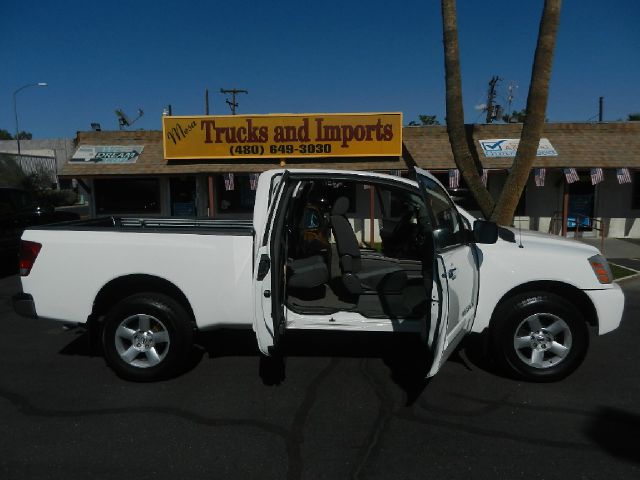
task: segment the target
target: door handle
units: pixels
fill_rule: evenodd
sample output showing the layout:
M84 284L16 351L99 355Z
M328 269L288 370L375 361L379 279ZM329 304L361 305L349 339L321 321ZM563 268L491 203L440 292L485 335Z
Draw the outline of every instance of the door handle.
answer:
M267 254L262 254L259 262L257 275L256 280L261 281L264 279L270 268L270 258Z
M453 280L456 278L457 274L457 268L455 267L452 268L448 270L448 275L449 279Z

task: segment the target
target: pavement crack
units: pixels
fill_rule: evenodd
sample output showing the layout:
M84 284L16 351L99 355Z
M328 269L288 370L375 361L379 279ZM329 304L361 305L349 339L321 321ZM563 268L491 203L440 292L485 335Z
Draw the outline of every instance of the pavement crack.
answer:
M389 423L393 416L393 401L385 390L384 386L368 369L368 359L364 358L359 365L359 370L373 388L375 394L379 401L379 409L370 431L366 438L362 453L351 473L350 477L355 480L359 479L370 458L375 455L379 447L381 438L386 430L388 429Z
M316 402L318 390L321 384L337 366L340 360L334 357L329 363L313 380L306 389L306 393L294 416L290 431L287 436L286 443L289 461L289 467L287 471L287 480L293 480L301 478L303 465L301 447L304 442L304 429L314 403Z
M288 462L287 479L294 480L301 478L303 463L302 459L301 446L304 441L304 429L312 408L317 398L318 390L321 384L340 362L334 357L329 364L313 379L307 388L303 399L295 414L290 428L281 427L264 421L248 419L212 418L197 414L183 409L171 407L133 407L69 410L52 409L37 406L27 397L0 387L0 398L4 398L22 414L30 417L55 418L70 418L129 414L133 413L170 415L199 425L213 427L246 427L258 429L282 438L286 447Z
M485 415L499 410L508 405L515 405L507 402L507 401L511 394L506 394L496 399L490 400L482 400L462 395L451 394L452 397L462 398L482 404L479 408L468 410L453 409L437 406L429 403L424 399L419 399L419 405L425 410L430 412L447 414L456 416L469 417L473 417Z
M143 414L158 414L174 416L203 426L224 427L248 427L255 428L280 437L286 442L289 433L287 429L263 421L247 419L233 419L211 418L181 409L170 407L131 407L96 409L68 410L58 410L39 407L33 404L26 396L11 392L0 387L0 397L5 399L13 405L23 415L34 417L53 418L62 418L85 417L136 413Z

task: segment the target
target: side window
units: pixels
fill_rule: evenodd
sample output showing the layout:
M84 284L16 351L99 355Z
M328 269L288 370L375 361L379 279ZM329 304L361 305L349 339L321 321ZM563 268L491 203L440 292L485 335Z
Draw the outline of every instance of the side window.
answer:
M427 231L431 230L430 219L424 214L426 210L421 196L404 189L395 189L384 186L376 186L376 192L380 207L377 212L380 239L382 252L389 257L404 259L421 260L423 256L423 242Z
M0 189L0 215L5 215L9 214L14 213L15 210L10 200L9 191Z
M459 214L452 201L443 188L434 181L427 177L419 177L426 190L428 207L430 211L431 221L437 250L442 250L462 244L464 240L464 226L461 221Z
M35 201L31 195L26 192L17 190L12 192L13 202L17 210L25 210L30 209L35 207Z

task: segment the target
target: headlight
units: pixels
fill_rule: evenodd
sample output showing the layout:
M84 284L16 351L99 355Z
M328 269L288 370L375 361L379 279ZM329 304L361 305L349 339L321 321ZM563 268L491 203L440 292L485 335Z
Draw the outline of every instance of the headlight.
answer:
M589 258L588 260L596 276L601 284L610 284L613 280L613 276L611 270L607 261L602 255L596 255Z

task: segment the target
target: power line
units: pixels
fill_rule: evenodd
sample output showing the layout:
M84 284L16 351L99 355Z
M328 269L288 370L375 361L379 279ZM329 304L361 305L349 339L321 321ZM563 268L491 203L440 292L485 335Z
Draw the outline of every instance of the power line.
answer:
M235 115L238 104L236 100L236 95L240 93L248 94L248 90L234 89L222 89L221 87L220 92L223 94L231 94L231 101L227 97L226 102L229 106L233 115Z

